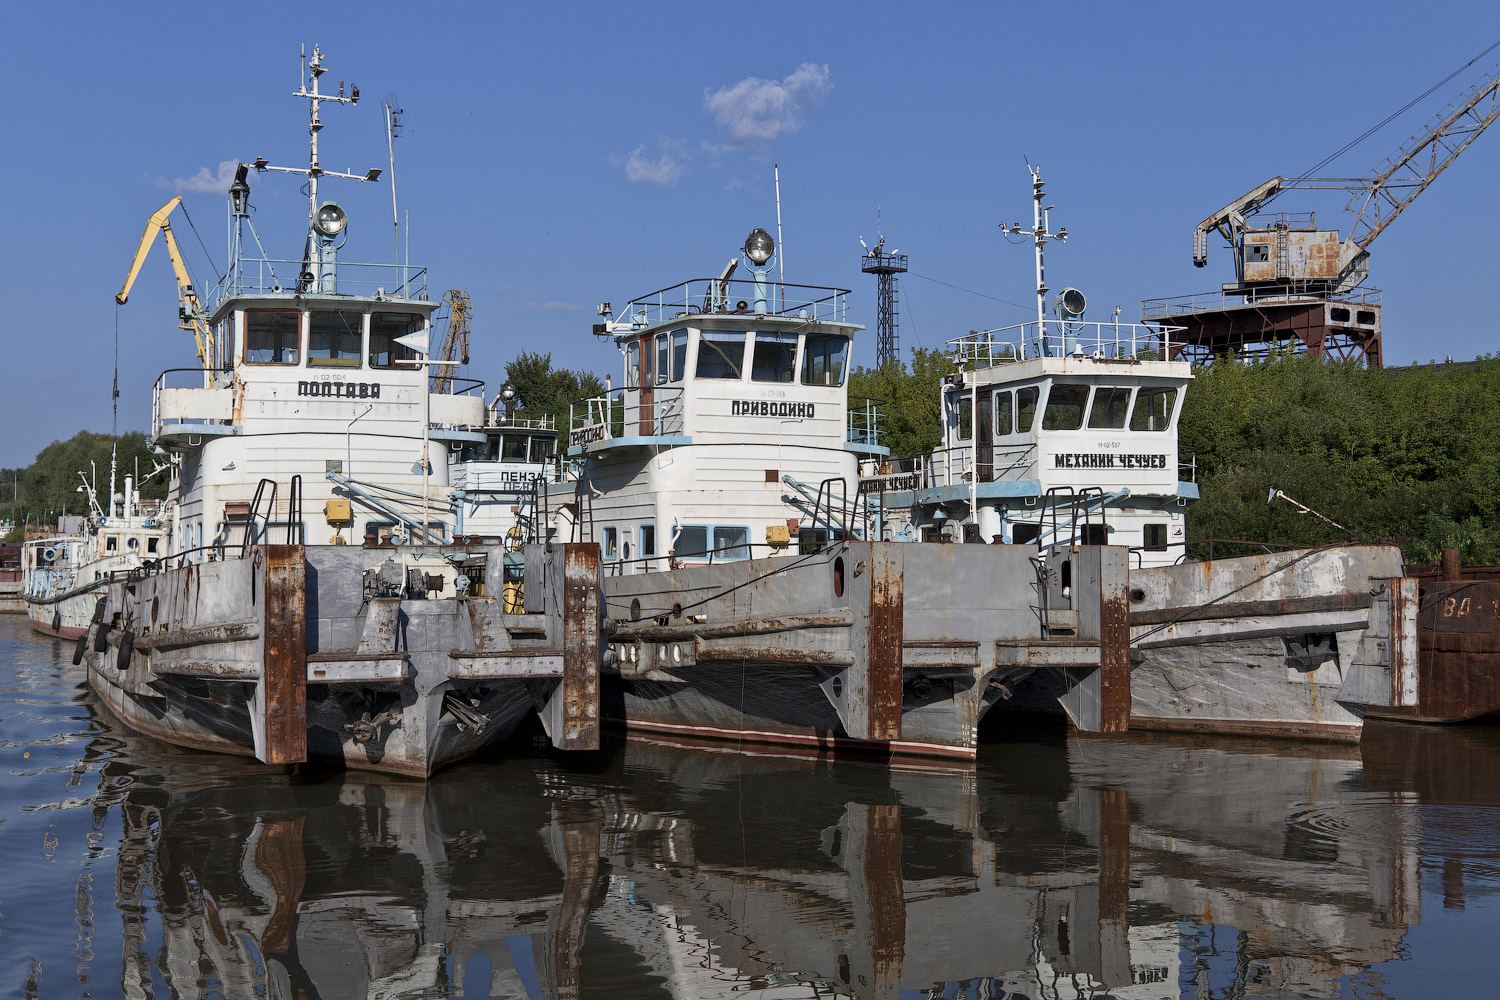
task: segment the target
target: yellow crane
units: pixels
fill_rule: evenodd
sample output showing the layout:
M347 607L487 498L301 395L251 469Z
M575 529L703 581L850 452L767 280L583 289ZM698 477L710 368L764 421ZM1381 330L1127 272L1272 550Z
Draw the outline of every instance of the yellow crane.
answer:
M197 345L197 355L206 371L213 367L214 346L213 335L207 323L201 303L192 283L185 262L167 218L182 202L179 195L150 216L122 289L115 297L116 303L124 305L158 231L162 234L176 278L179 298L179 327L194 334Z
M472 312L470 299L466 292L454 289L445 292L441 303L448 307L449 316L441 349L437 359L451 363L459 357L464 365L469 362L469 341ZM455 364L447 364L433 369L431 381L431 391L441 393L450 391L457 368Z

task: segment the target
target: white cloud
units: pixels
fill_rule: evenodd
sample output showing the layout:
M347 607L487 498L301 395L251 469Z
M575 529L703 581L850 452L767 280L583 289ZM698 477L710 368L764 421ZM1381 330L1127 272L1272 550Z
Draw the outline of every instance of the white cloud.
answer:
M760 148L784 133L795 132L803 123L801 114L805 109L821 104L832 87L829 66L805 63L779 82L750 77L715 92L705 94L705 106L728 132L731 143L744 148Z
M687 172L684 159L665 151L655 160L645 156L643 144L632 151L624 167L627 179L632 183L650 183L666 186L674 184Z
M554 313L575 313L583 311L583 306L578 304L559 300L550 300L544 302L526 301L521 304L522 311L531 312Z
M193 192L203 192L225 194L233 181L238 163L234 159L219 162L217 175L212 174L207 167L200 168L196 174L186 179L178 178L169 181L164 178L157 178L157 187L167 190L172 190L179 194Z

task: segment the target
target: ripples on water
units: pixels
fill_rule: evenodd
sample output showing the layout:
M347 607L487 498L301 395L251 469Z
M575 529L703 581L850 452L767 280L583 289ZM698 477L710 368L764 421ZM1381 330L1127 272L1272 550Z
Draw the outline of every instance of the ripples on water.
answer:
M24 618L0 616L0 995L36 997L723 997L751 991L778 998L825 996L1065 999L1493 996L1486 957L1500 923L1500 741L1494 728L1371 727L1361 748L1203 739L1085 739L1016 735L986 746L976 772L900 769L631 743L583 758L562 758L525 741L420 784L381 776L272 768L129 737L98 716L65 645L29 635Z

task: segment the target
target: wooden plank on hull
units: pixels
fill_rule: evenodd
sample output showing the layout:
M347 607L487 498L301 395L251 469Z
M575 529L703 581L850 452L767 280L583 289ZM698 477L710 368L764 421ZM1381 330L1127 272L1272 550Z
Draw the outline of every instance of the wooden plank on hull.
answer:
M306 568L304 548L300 545L265 545L262 550L264 557L264 599L262 680L262 704L265 739L264 762L274 764L297 763L307 760L306 681Z
M565 543L564 547L563 612L562 740L558 745L563 750L597 750L599 746L600 586L600 548L596 543Z

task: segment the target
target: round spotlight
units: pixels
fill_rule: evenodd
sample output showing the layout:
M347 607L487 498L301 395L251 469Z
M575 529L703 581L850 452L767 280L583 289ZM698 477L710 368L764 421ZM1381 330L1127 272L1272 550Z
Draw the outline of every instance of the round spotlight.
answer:
M318 232L325 237L334 237L343 232L347 225L347 216L343 209L333 202L326 202L318 209L315 219L315 225Z
M775 250L775 244L773 238L762 228L756 228L749 234L743 248L743 252L752 263L758 266L763 265L771 258Z
M508 402L516 397L516 390L512 382L508 380L500 387L499 394L502 399Z

